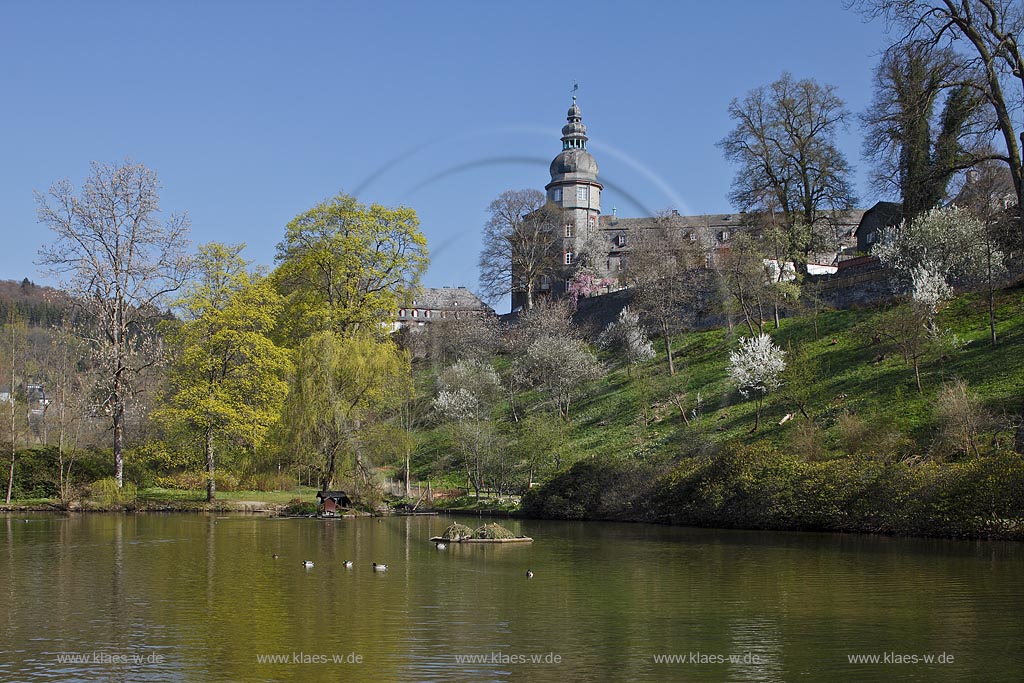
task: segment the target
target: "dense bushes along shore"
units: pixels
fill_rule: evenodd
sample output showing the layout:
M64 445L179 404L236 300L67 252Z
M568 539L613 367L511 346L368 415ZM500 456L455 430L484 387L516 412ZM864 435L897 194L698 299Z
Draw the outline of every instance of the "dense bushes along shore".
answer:
M923 536L1024 540L1024 459L1013 452L953 463L889 461L863 456L820 462L806 461L763 444L747 446L731 443L714 454L686 458L669 467L634 461L602 462L583 460L523 498L522 513L527 516L560 519L593 519L655 522L711 527L781 530L819 530Z

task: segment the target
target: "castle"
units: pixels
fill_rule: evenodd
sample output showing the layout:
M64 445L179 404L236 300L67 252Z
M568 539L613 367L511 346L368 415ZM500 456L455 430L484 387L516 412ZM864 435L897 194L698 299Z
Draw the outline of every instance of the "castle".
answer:
M599 169L596 159L587 149L588 135L574 94L561 135L562 149L550 164L550 181L545 187L547 200L562 210L565 216L560 265L538 283L539 296L562 298L569 292L577 258L584 245L595 240L604 259L596 264L601 283L600 294L622 287L618 278L627 261L631 242L643 230L667 228L681 231L681 238L698 241L711 256L728 247L729 242L738 232L754 229L743 213L685 216L673 211L662 217L619 218L614 211L611 215L601 215L601 194L604 187L598 179ZM855 231L865 211L852 210L835 214L831 226L834 236L829 252L818 254L809 268L810 273L835 272L839 254L845 249L851 249L856 243ZM512 295L512 311L524 307L527 299L526 292L513 290Z

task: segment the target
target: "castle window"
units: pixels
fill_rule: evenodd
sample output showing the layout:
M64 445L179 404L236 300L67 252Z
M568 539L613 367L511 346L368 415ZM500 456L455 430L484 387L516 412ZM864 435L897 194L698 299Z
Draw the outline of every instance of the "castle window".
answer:
M571 281L570 279L566 279L564 282L564 289L565 293L570 291Z
M552 200L556 202L561 202L562 198L562 188L554 188L552 191Z
M724 242L728 240L729 238L729 232L727 231L722 231L720 234L720 240Z
M597 217L592 215L591 217L590 215L588 222L589 226L593 228L597 226Z
M550 290L551 286L551 282L549 277L545 275L546 276L542 276L540 283L540 290L545 291Z
M587 201L589 197L589 187L585 186L577 187L577 201Z
M406 313L406 310L404 309L400 309L399 312L399 317L405 317Z
M412 313L412 317L414 318L418 317L418 312L417 310L413 310Z
M697 234L694 232L689 233L689 235L690 241L696 241L697 239Z
M573 262L574 253L570 251L566 251L564 255L564 261L565 265L571 265Z
M615 241L616 246L620 247L624 247L626 245L627 239L625 234L620 234L616 236Z
M565 224L564 236L567 238L573 237L573 225L570 221Z
M875 243L876 233L873 231L866 234L866 242L869 244Z

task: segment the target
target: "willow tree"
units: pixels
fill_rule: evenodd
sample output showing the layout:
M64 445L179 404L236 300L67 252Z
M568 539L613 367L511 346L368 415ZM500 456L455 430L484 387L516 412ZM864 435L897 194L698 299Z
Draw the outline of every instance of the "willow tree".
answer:
M216 494L215 471L215 449L218 443L240 444L253 448L261 444L269 429L278 419L288 389L287 376L290 366L288 351L276 345L270 338L283 306L280 296L265 277L250 274L247 262L239 255L244 245L211 244L201 246L197 260L198 277L188 286L178 305L185 318L184 322L170 327L165 338L170 351L169 378L170 390L165 403L156 413L157 418L199 434L202 440L207 474L207 500L214 501Z
M346 338L332 331L317 332L300 343L295 352L295 373L292 390L285 412L286 424L294 444L303 450L315 454L320 464L322 490L329 490L333 484L339 460L344 458L364 484L369 483L369 472L360 443L360 430L400 407L412 389L409 356L390 340L383 340L368 331Z
M92 164L92 170L78 195L68 180L55 181L47 195L36 193L38 221L53 230L55 240L40 250L41 264L56 275L62 287L84 311L91 326L86 334L99 371L102 412L110 417L116 482L120 488L123 481L124 432L127 402L137 392L139 376L161 358L155 341L155 324L162 318L167 296L178 290L187 279L191 262L187 252L189 221L185 215L172 215L161 222L159 200L160 183L154 170L128 160L118 164Z
M428 263L426 240L421 232L415 211L407 207L390 208L375 204L365 206L349 195L341 193L320 203L288 222L284 239L277 247L277 268L272 276L285 299L289 313L286 331L293 341L321 331L330 331L349 337L360 330L379 328L382 322L393 319L399 307L415 288Z

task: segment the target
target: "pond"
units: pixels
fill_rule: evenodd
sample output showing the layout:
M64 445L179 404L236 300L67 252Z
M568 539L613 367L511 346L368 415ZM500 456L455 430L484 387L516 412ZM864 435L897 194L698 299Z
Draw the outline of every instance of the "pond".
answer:
M14 514L0 515L0 681L595 681L915 681L1018 680L1024 660L1024 544L908 539L831 534L732 531L622 524L507 521L506 526L537 539L533 544L450 545L441 551L428 541L454 519L475 527L483 520L440 516L322 520L191 514ZM387 572L373 571L373 562L388 564Z

